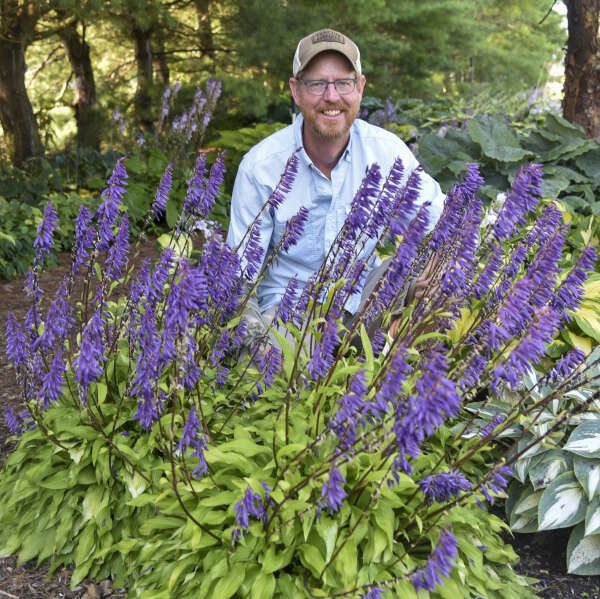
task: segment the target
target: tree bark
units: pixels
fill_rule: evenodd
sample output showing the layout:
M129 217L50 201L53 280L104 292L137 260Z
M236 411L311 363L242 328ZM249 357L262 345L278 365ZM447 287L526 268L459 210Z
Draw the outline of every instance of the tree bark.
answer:
M154 62L154 68L163 87L169 86L170 76L170 72L168 63L165 52L164 35L160 34L156 40L156 50L153 54Z
M135 44L135 53L137 68L136 91L134 98L135 113L141 128L148 131L153 131L153 127L152 100L151 91L153 80L153 55L151 43L151 30L147 29L142 29L135 22L132 26L132 33Z
M579 124L585 129L587 135L592 138L600 138L600 41L599 34L600 0L564 0L567 7L568 29L568 39L565 60L565 78L562 108L564 118L571 122Z
M74 106L77 128L77 145L89 147L100 150L100 116L97 109L95 81L92 64L90 58L90 49L85 39L85 28L83 36L78 34L77 27L77 22L73 21L57 32L65 47L70 64L75 76L75 88L76 94Z
M214 66L215 53L211 19L209 10L211 0L194 0L198 22L198 33L201 47L204 55L210 59Z
M3 2L0 14L0 121L13 165L21 168L27 160L44 155L36 119L25 86L25 74L26 70L25 53L27 47L34 37L35 27L39 16L31 5L20 6L17 2Z

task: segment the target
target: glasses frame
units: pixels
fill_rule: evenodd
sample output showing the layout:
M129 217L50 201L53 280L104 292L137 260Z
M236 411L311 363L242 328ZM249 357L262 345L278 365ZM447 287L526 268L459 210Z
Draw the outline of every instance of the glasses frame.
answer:
M329 85L333 85L336 91L340 95L348 95L357 89L356 88L358 81L358 77L344 77L333 81L329 81L321 79L306 79L308 80L299 79L300 82L303 83L307 90L307 93L314 96L323 96L326 92L329 86ZM350 91L346 92L340 92L337 87L337 83L342 81L346 81L344 82L352 81L354 85ZM318 82L326 84L325 87L321 93L316 93L308 88L309 84Z

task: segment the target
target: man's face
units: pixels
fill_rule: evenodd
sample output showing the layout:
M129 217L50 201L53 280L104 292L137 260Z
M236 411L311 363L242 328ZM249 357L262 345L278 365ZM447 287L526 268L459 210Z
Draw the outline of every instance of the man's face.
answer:
M361 75L358 79L356 87L350 94L340 95L333 85L329 85L322 96L316 96L309 93L305 85L299 80L292 77L290 81L291 90L295 101L303 115L305 123L318 138L326 140L342 139L346 137L350 128L358 113L365 83L365 77ZM302 80L316 79L332 82L338 79L355 78L356 74L344 56L336 52L323 52L315 57L310 63L302 76Z

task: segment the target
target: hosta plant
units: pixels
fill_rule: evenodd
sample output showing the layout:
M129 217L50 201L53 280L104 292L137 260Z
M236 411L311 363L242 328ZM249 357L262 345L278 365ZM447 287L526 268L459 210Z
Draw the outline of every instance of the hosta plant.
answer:
M511 570L516 557L498 535L504 524L485 511L484 503L503 493L513 456L495 461L491 443L506 423L482 423L466 409L488 387L492 397L520 379L559 331L566 313L579 304L583 282L594 261L594 250L588 247L561 281L559 264L565 231L555 205L539 208L541 169L535 164L521 170L493 227L481 235L482 206L476 192L482 182L475 165L448 196L439 224L427 235L428 206L415 207L420 173L405 174L399 161L385 174L375 164L368 170L340 233L320 269L303 285L292 278L280 304L272 333L278 343L256 337L248 347L246 306L260 278L282 251L293 252L306 224L307 208L290 219L272 255L265 259L258 241L261 215L278 209L294 179L297 158L292 155L280 182L251 226L241 247L230 249L217 229L205 236L202 247L191 248L190 233L211 209L223 177L222 156L207 170L201 153L170 242L155 265L145 262L137 273L129 267L128 222L120 207L127 176L120 161L94 214L83 208L77 220L72 269L44 310L37 276L51 247L55 213L49 203L36 240L36 263L25 284L31 307L23 324L10 315L6 327L7 352L22 388L23 411L4 415L20 441L0 473L0 554L74 565L72 585L87 577L114 577L114 585L127 585L129 598L180 598L397 597L532 597L530 583ZM381 246L391 256L384 275L353 320L343 310L363 284L366 268ZM431 290L399 311L396 300L432 253ZM165 172L151 214L163 214L171 175ZM507 422L519 417L524 402L542 403L525 390L508 414ZM468 305L480 307L467 327L458 320ZM463 428L477 427L471 438L450 431L458 421ZM573 408L573 414L587 409L595 394ZM387 334L393 308L395 335Z

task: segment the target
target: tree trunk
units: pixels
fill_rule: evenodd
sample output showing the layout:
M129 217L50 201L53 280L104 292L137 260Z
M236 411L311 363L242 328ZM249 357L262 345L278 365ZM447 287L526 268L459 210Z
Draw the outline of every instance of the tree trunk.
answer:
M564 0L568 10L568 37L567 50L565 58L565 77L563 101L562 105L564 118L571 122L579 124L585 129L587 135L592 138L600 138L600 43L599 34L600 0Z
M142 129L152 132L153 130L152 98L151 91L153 80L153 54L151 44L151 31L140 28L136 23L132 27L132 33L135 44L135 53L137 69L136 92L134 98L135 113L138 121Z
M161 34L156 41L156 50L154 53L154 67L158 77L163 87L169 86L170 74L168 63L165 52L164 35Z
M198 22L198 31L200 44L203 54L211 60L213 65L215 57L214 42L212 30L212 26L209 9L211 0L196 0L194 2L196 10Z
M100 117L96 104L96 90L93 69L90 57L90 49L83 34L81 37L77 31L77 22L72 22L62 29L58 33L66 49L71 67L75 75L75 86L76 94L74 106L77 128L77 145L89 147L100 150Z
M12 162L16 167L22 167L28 159L43 156L43 149L35 116L25 88L25 74L26 70L25 51L33 37L38 16L31 7L30 11L14 2L3 3L3 10L0 16L0 120Z

